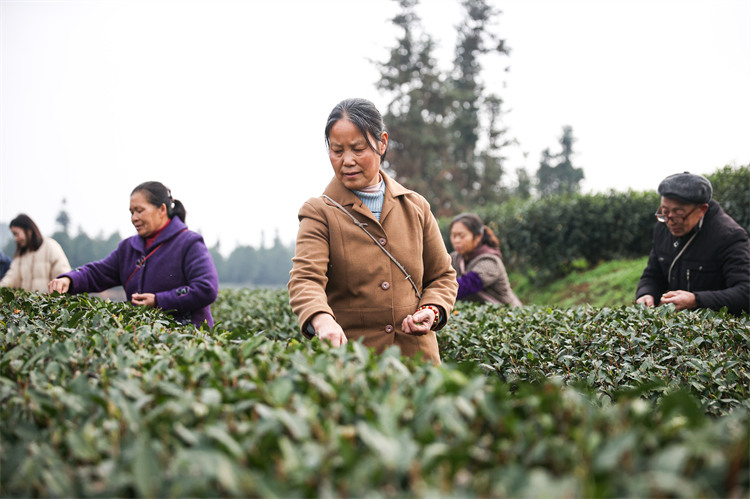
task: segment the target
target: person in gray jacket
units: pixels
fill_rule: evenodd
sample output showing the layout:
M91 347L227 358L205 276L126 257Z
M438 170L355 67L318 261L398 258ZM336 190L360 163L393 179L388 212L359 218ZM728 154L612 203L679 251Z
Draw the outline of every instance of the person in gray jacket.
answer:
M733 314L747 313L750 309L750 241L746 230L724 212L718 202L712 199L712 187L710 181L702 176L686 172L669 176L660 183L658 191L661 197L661 206L655 214L657 222L653 232L653 244L647 265L639 281L636 292L636 303L651 306L663 304L673 304L678 310L704 308L719 310L725 307Z
M464 213L455 217L449 226L450 234L450 240L454 250L451 254L452 264L456 271L459 287L457 296L458 300L474 301L520 307L522 303L512 290L499 247L499 241L491 229L484 224L478 215L471 213Z

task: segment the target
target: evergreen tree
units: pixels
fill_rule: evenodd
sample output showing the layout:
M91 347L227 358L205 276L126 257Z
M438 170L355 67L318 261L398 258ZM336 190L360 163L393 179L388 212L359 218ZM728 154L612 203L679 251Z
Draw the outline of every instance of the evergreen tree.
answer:
M384 115L390 134L390 150L386 169L403 184L425 195L437 215L451 215L478 205L501 200L504 193L499 183L503 173L500 151L507 143L502 140L506 130L499 127L502 115L502 99L486 92L481 80L482 67L480 57L489 54L507 54L503 41L491 30L494 19L499 13L484 0L463 0L465 17L459 27L453 69L448 72L441 72L433 55L434 43L432 38L422 30L420 19L414 10L419 0L397 0L402 10L392 21L402 31L387 63L380 64L381 76L377 87L388 94L391 100Z
M531 177L525 168L520 167L516 169L517 184L513 191L513 195L521 199L530 199L532 192L532 186L533 182Z
M576 193L580 191L580 183L584 176L583 169L574 167L571 159L574 154L573 147L575 141L572 126L564 126L562 135L559 140L561 152L553 155L548 148L541 153L540 166L536 173L537 181L537 191L540 196L559 195Z
M62 207L55 221L60 225L60 230L67 235L70 222L70 218L66 210L65 211L66 200L64 197L62 200Z

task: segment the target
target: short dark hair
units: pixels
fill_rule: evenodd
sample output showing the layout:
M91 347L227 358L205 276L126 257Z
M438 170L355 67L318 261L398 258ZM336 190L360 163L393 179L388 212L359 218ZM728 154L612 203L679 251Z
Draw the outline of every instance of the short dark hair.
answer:
M500 244L498 239L490 228L484 224L480 217L473 213L463 213L453 218L449 226L449 231L455 223L460 222L470 230L474 236L480 235L482 236L481 243L494 248L499 248Z
M371 101L360 98L352 98L343 100L334 107L328 117L325 129L325 138L326 146L330 148L330 133L333 126L341 119L346 119L355 125L361 132L367 141L370 148L375 152L379 152L375 144L371 143L369 136L371 136L379 142L382 135L386 130L382 115ZM387 149L380 156L382 162L386 158Z
M184 205L178 200L172 198L171 191L166 186L159 182L153 181L149 181L140 184L131 191L131 196L137 192L143 192L148 202L158 208L163 204L166 205L168 218L172 219L176 215L184 222L186 222L186 211Z
M24 214L20 214L9 223L10 228L15 227L24 230L27 239L25 247L21 248L16 244L15 256L19 256L24 254L28 251L37 251L43 242L43 238L35 222L28 216Z

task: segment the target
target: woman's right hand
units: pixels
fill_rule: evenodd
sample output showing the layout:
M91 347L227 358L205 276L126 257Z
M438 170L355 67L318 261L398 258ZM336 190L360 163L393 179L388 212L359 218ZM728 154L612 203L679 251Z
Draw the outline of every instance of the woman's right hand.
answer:
M48 283L48 289L49 293L56 291L62 294L67 293L69 289L71 281L69 277L58 278L54 279Z
M315 330L316 334L321 340L325 340L335 347L341 346L346 344L348 340L342 328L329 313L319 313L312 318L311 322Z

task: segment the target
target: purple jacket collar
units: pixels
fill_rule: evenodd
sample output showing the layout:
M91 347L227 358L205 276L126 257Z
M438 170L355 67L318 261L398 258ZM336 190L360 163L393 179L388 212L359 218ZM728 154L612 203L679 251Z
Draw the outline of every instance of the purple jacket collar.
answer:
M158 245L170 240L177 236L181 232L188 229L187 225L177 216L174 216L171 220L169 224L165 227L152 244L150 248L153 249ZM132 248L138 251L146 252L146 238L140 237L133 237L129 238Z

